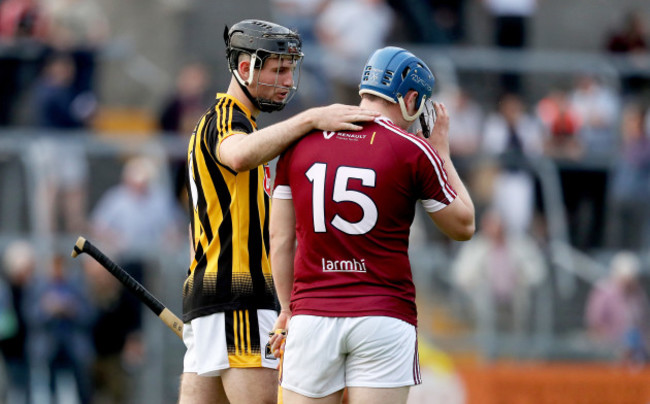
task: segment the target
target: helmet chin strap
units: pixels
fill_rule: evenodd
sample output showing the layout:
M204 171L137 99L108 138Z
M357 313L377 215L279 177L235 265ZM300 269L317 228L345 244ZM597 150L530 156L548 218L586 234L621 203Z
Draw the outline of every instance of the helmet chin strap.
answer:
M240 75L238 70L232 70L232 73L240 87L246 96L257 109L261 110L259 103L256 98L251 95L247 87L251 84L253 80L254 70L255 63L257 56L256 54L251 54L251 58L249 66L249 70L248 79L244 80Z
M411 122L418 118L422 112L424 108L426 97L427 96L423 96L419 108L414 115L409 115L403 98L402 96L398 96L398 104L399 102L401 112L403 117L406 121Z
M256 98L253 97L246 86L242 83L241 79L237 76L239 76L235 71L234 75L236 76L238 84L246 96L249 100L255 107L261 111L262 110L261 106Z

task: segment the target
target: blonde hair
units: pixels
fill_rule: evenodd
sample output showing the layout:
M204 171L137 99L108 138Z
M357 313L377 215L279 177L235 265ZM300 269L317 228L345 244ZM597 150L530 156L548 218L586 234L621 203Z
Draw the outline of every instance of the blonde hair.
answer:
M35 250L30 242L23 240L19 240L11 243L5 250L3 258L3 263L5 267L5 272L11 277L18 274L28 268L32 267L35 263Z
M616 279L622 280L629 279L633 279L638 276L641 264L639 257L635 253L627 251L621 251L613 256L610 266L612 276Z

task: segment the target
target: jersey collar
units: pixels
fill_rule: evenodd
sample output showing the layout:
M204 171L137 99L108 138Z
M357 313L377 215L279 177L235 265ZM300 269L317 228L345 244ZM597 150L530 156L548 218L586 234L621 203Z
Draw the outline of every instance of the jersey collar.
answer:
M245 114L251 121L256 128L257 125L256 120L254 116L253 117L249 109L236 98L233 96L229 94L225 93L217 93L216 97L217 99L222 98L227 98L234 101L234 102Z

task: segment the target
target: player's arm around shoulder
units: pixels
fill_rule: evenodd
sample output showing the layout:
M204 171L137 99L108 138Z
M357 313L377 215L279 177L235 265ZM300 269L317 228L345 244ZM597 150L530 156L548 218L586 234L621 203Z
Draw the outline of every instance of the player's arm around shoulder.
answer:
M444 167L447 172L449 183L457 193L457 197L446 207L435 212L428 213L438 228L449 237L458 241L465 241L471 239L475 231L475 209L468 191L459 176L454 166L450 156L448 135L450 118L445 106L441 103L434 103L434 108L437 116L433 130L427 140L444 160Z
M290 303L294 280L294 260L296 244L296 236L295 225L296 221L294 207L292 199L276 198L274 195L270 218L270 252L272 275L276 292L281 308L281 312L276 321L270 341L272 350L275 356L279 358L291 316Z
M309 109L290 118L250 134L236 133L225 138L218 147L217 154L221 162L237 172L248 171L276 157L296 140L315 129L320 129L330 131L339 131L343 130L356 131L363 128L357 123L370 121L379 116L377 112L354 106L339 104L335 104L327 106Z

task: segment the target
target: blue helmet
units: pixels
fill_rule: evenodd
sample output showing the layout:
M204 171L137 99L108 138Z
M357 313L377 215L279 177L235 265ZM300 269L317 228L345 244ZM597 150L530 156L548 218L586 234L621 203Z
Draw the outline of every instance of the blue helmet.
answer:
M413 121L421 114L426 99L431 97L435 80L433 74L423 61L408 51L398 47L389 46L375 51L368 60L362 74L359 94L372 94L392 102L400 104L403 117L408 121ZM408 115L403 98L409 90L415 90L418 94L417 100L418 110L415 115Z

